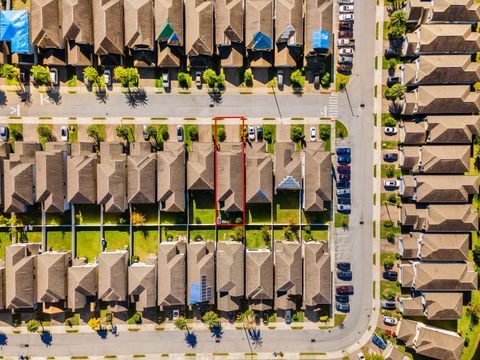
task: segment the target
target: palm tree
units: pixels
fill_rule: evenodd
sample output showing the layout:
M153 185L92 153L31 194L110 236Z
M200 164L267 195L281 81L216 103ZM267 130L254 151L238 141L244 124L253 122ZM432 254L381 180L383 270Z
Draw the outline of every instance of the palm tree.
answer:
M390 28L395 27L405 27L406 25L406 14L404 11L400 10L395 10L390 17Z
M38 320L29 320L26 325L28 333L29 332L37 332L40 326L40 324Z
M189 330L187 324L186 318L182 316L179 316L174 322L174 326L179 330L185 330L188 332Z
M208 311L203 315L202 320L207 327L210 330L216 326L220 323L219 320L218 314L217 314L213 311Z
M94 143L96 148L98 148L100 144L100 142L104 141L104 139L96 125L90 125L86 130L87 136L91 139L92 139Z

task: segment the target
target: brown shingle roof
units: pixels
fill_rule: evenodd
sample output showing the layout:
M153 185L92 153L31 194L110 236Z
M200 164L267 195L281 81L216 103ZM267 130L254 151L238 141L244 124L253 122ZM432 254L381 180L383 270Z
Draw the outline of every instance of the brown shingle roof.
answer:
M227 312L232 311L237 311L240 307L240 303L244 296L244 245L238 242L222 241L217 243L216 264L216 274L217 304L218 310Z
M100 148L100 162L97 166L97 203L105 206L105 212L122 212L127 209L126 188L127 176L126 159L126 155L122 153L124 146L120 143L115 143L101 143Z
M187 169L187 184L188 190L213 190L214 186L214 152L213 143L200 143L194 142L192 145L192 150L189 154Z
M183 212L185 208L185 149L182 143L167 143L164 144L164 150L157 152L157 199L161 204L162 211Z
M185 0L185 18L189 20L185 23L186 38L185 40L186 56L193 57L201 55L210 56L213 54L213 39L214 35L213 30L213 12L214 4L212 0Z
M68 294L67 298L68 302L68 308L73 311L77 311L77 309L82 309L86 307L87 297L93 297L97 295L97 274L98 264L91 264L77 265L68 268Z
M37 286L37 302L58 302L66 299L67 293L67 269L71 260L71 252L47 251L37 256L36 274Z
M67 201L74 204L95 204L97 197L97 186L96 181L98 157L94 150L93 143L84 142L80 143L75 143L71 144L71 154L67 159Z
M271 251L247 251L246 256L246 296L250 303L250 308L257 310L267 310L272 308L273 294L273 257Z
M206 242L201 242L189 243L187 247L187 265L188 277L187 300L190 306L199 303L197 302L203 303L214 304L215 301L214 296L215 276L214 265L214 243L210 241ZM199 292L200 298L194 295Z
M144 49L153 50L154 42L154 24L153 5L152 0L124 0L124 10L125 32L125 46L134 49Z
M152 204L156 202L156 154L151 152L151 144L148 142L136 142L134 146L132 143L133 150L127 158L128 179L127 184L127 198L129 203L139 204L143 204L147 203Z
M185 244L176 242L161 242L158 247L158 292L157 303L160 307L175 306L181 306L185 305L185 281L186 277L185 268L186 261L185 256Z
M176 45L182 45L184 40L183 27L183 23L184 5L182 0L154 0L155 33L155 39L158 41L167 41L168 39L160 36L166 26L171 27L178 38Z
M304 283L304 305L314 307L318 305L331 304L331 280L330 259L330 255L328 252L328 246L326 242L304 242L304 274L305 278Z
M253 142L251 145L247 145L246 150L246 203L271 203L273 194L272 195L273 177L273 162L270 153L266 152L266 143Z
M305 211L323 211L326 207L324 202L330 202L332 197L332 183L331 170L332 164L330 152L319 150L310 150L308 148L305 152L304 165L305 172L304 187L304 202L303 207Z
M385 360L409 360L409 358L403 353L392 343L388 343L387 347L383 352L383 356Z
M402 235L400 241L400 253L403 258L418 258L427 261L464 261L468 260L469 239L469 234L435 234L414 232L409 235Z
M243 163L242 154L242 145L239 143L222 143L220 151L217 152L217 168L216 189L218 205L219 210L228 212L243 211L243 190L242 167Z
M275 30L276 36L275 40L276 44L275 49L275 65L278 66L294 67L296 65L296 61L299 57L303 43L303 0L277 0L275 3Z
M400 306L400 310L403 316L416 317L420 317L424 315L424 308L422 302L422 297L418 296L414 298L402 298L402 296L399 300Z
M470 146L466 145L438 146L427 145L420 147L403 147L400 153L400 167L410 170L414 173L437 174L462 174L469 171L470 167Z
M402 341L407 345L405 346L411 347L413 344L413 338L415 337L416 333L416 322L411 320L405 319L401 319L398 325L397 338L398 339Z
M425 314L428 320L453 320L460 319L462 316L463 293L423 293L422 298L425 305Z
M92 19L93 15L92 8L92 0L62 0L61 4L62 8L62 25L63 37L68 40L75 40L76 43L81 44L93 44L93 26Z
M243 42L243 0L217 0L215 3L215 10L216 14L215 18L216 30L216 42L217 46L224 45L230 45L233 43L239 43Z
M302 179L301 166L301 153L295 150L295 143L287 142L285 143L277 142L275 144L275 190L287 189L290 190L292 189L299 190L301 186Z
M156 275L157 277L156 257L148 258L146 263L135 263L128 267L128 291L131 301L136 302L136 310L142 311L148 308L152 308L156 306L157 280Z
M94 52L98 55L119 54L119 55L123 54L124 40L124 28L123 5L122 0L92 0L93 6L94 40Z
M428 142L433 143L443 143L470 144L474 136L480 132L480 116L476 115L457 115L453 117L449 116L427 116L427 126L426 130L428 134Z
M315 55L315 49L313 49L313 31L324 30L331 32L332 34L333 14L333 0L305 0L305 58ZM332 49L331 43L328 49Z
M295 309L297 298L302 295L302 248L300 243L296 242L280 241L275 241L275 308L284 310L291 309Z
M246 48L250 49L254 49L254 37L257 32L261 32L270 39L273 48L273 0L246 0L245 9L246 24L245 41ZM264 50L272 50L270 49L261 49Z
M480 6L475 0L435 0L432 5L428 10L427 22L468 22L475 23L480 20Z
M98 299L105 301L127 301L127 270L128 254L126 250L117 250L115 251L105 251L99 254L97 259L99 275L98 276Z
M64 40L61 33L61 27L59 13L59 0L31 0L31 15L30 19L31 23L31 29L32 43L36 46L44 48L64 48Z

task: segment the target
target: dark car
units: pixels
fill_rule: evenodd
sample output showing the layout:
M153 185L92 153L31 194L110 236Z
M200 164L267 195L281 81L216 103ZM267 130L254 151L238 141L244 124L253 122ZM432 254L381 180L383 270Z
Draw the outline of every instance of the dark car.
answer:
M349 165L338 165L337 168L337 172L340 173L346 174L350 174L351 170L351 169Z
M392 271L390 270L388 271L384 271L382 274L383 278L387 280L393 281L397 281L398 277L398 273L396 271Z
M338 204L350 204L351 202L351 201L350 197L337 197L337 200Z
M349 296L347 295L336 295L335 298L337 302L342 303L349 303Z
M383 309L392 310L396 309L397 305L395 301L382 301L381 304L381 306Z
M269 323L269 316L268 312L263 312L262 315L263 320L263 324L266 325Z
M389 162L393 162L398 160L398 154L396 153L385 153L383 157L385 161Z
M399 54L400 53L396 50L391 48L389 48L385 50L385 57L388 58L397 57Z
M263 127L261 126L257 126L257 137L259 140L263 140Z
M339 180L350 180L350 174L339 174L338 177Z
M338 37L340 38L344 37L342 38L352 38L353 36L353 31L351 30L340 30L338 33Z
M397 83L400 83L401 80L400 77L388 77L387 80L387 86L389 86L389 87Z
M347 285L349 286L337 286L336 289L336 294L343 295L353 295L354 290L353 286Z
M387 345L386 345L384 341L375 334L372 337L372 342L383 350L385 349Z
M347 72L351 71L352 67L352 65L350 64L344 63L346 64L340 64L337 66L337 70L343 72L341 71L346 72Z
M341 180L339 181L338 181L336 185L337 187L337 188L341 189L350 188L350 181L346 180Z
M339 30L345 29L350 30L354 29L353 28L353 22L339 22Z
M291 324L292 319L291 316L291 310L286 310L285 315L285 322L287 325Z
M346 313L350 312L350 305L347 303L336 303L336 310L340 312Z
M337 269L344 271L349 271L351 270L351 266L349 262L338 262L336 265Z
M337 148L336 150L336 154L337 156L344 155L351 155L351 148Z
M337 160L339 164L350 164L351 162L351 157L348 155L341 155L340 157L339 155Z
M352 279L352 272L350 271L337 271L337 277L342 280L347 281L351 281Z

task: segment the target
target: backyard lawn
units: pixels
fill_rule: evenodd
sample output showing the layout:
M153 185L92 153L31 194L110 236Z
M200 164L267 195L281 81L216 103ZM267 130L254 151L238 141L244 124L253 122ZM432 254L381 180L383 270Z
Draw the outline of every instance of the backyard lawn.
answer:
M256 204L254 205L247 205L247 222L250 224L271 224L271 204Z
M196 236L201 236L202 240L209 241L215 241L215 229L212 225L212 227L202 227L196 228L194 229L190 228L190 241L195 241Z
M275 223L289 223L290 220L294 220L295 224L298 222L299 212L299 193L296 191L292 192L285 192L281 194L277 194L274 196L275 210L274 216L275 218Z
M28 240L29 243L41 243L42 241L42 234L40 230L36 231L30 231L26 232L26 236Z
M166 227L164 226L161 231L161 241L176 241L179 235L180 236L187 236L187 229L186 227L178 226L173 227L173 226ZM171 240L168 239L171 238Z
M107 250L124 250L129 244L129 238L130 240L128 228L126 225L123 230L109 230L105 229L104 232L105 239L107 243Z
M63 230L53 229L47 229L47 248L51 247L54 250L71 250L71 234L70 227L67 227Z
M240 231L235 229L240 229L240 227L232 227L228 228L224 227L219 227L218 232L218 241L231 241L229 240L235 241L235 231Z
M47 213L46 216L46 224L49 225L70 225L71 223L71 211L69 210L62 213Z
M273 234L274 241L281 241L286 240L288 241L285 236L284 227L275 226L274 229L274 236ZM299 233L298 228L293 234L293 239L294 241L298 241L299 239Z
M96 205L75 205L75 217L76 224L81 225L100 225L100 206Z
M18 220L18 222L22 225L40 225L42 224L41 209L40 204L35 204L37 205L31 206L29 207L27 212L23 213L17 213L16 216Z
M184 212L179 213L173 212L163 212L163 210L160 214L160 220L161 224L186 224L186 213Z
M321 212L306 212L302 210L302 224L326 224L330 222L331 220L331 212L330 210L326 210ZM327 208L331 208L329 204Z
M150 229L145 227L134 229L133 254L139 257L140 261L144 261L150 253L157 254L158 250L158 229Z
M141 214L145 217L145 220L144 224L154 224L154 225L158 224L158 206L154 204L138 204L133 206L133 211L137 212Z
M0 259L4 259L5 255L5 247L11 244L9 233L5 231L1 231L3 232L0 232Z
M271 244L267 244L264 239L261 229L250 229L246 230L246 246L248 250L269 249L271 248Z
M302 230L302 237L303 241L328 241L329 232L328 231L328 227L311 227L311 229L307 234L307 232L303 227Z
M100 230L76 230L76 239L77 257L86 257L89 262L94 262L95 258L100 252Z
M128 211L124 212L126 213L104 213L104 217L103 218L104 224L128 224L130 220L130 216Z
M214 193L205 191L198 191L196 192L190 192L190 222L193 224L214 224L215 220L215 214Z

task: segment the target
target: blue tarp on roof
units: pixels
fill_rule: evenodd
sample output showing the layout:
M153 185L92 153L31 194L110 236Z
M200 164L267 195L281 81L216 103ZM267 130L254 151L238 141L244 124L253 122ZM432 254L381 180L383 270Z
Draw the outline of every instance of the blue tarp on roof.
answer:
M270 38L266 35L261 32L256 32L253 37L254 43L253 49L271 49L272 47L272 42Z
M11 49L12 53L30 53L29 30L29 18L27 10L13 10L9 11L0 11L0 41L11 41Z
M330 32L323 30L316 30L312 32L312 48L315 49L329 49L330 43Z

